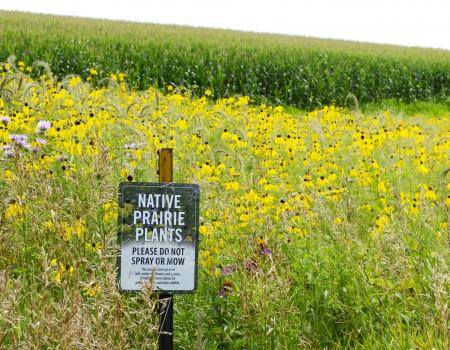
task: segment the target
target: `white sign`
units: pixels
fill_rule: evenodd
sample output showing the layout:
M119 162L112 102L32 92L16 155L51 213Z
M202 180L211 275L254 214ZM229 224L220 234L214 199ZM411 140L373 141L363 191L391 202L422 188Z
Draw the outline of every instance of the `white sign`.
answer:
M119 265L120 287L122 291L133 291L140 290L143 284L150 281L155 291L172 292L191 292L196 289L197 279L197 258L199 195L199 185L186 184L162 183L121 183L119 190L119 237L121 245L121 252Z

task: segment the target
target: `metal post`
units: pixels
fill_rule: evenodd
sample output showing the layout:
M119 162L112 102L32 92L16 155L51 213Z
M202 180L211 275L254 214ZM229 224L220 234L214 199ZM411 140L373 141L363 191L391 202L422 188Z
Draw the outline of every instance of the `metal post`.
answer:
M159 314L160 316L158 333L159 335L159 350L173 350L173 294L165 294L161 293L159 296L160 303ZM163 148L158 151L159 159L159 182L166 183L173 182L173 150L168 148Z

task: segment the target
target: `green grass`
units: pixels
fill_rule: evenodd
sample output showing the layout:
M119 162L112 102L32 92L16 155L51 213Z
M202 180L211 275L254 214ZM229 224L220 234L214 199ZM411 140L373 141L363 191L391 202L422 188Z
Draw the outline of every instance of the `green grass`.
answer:
M381 102L375 103L369 103L362 106L361 110L366 113L375 113L381 110L386 110L390 111L395 114L403 113L403 114L411 116L416 116L420 115L430 117L438 117L444 115L450 111L450 98L445 100L437 101L418 101L410 103L406 103L394 100L385 100Z
M149 86L164 88L170 83L187 87L198 93L212 87L216 98L236 94L249 96L256 102L279 103L309 109L331 104L345 105L349 93L355 95L361 104L374 103L389 99L411 103L421 100L446 99L450 94L450 52L446 50L411 48L299 37L196 28L85 19L0 11L0 61L4 61L12 54L29 65L39 59L48 62L57 76L62 78L69 74L78 74L85 78L89 75L89 67L96 67L100 72L94 81L102 85L112 72L125 72L130 85L141 90Z

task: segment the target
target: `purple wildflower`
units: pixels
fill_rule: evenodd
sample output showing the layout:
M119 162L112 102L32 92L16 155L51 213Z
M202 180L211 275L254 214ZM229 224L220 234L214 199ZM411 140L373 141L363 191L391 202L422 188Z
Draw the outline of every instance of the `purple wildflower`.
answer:
M258 272L259 268L257 263L253 260L249 260L244 263L244 268L248 273L257 272Z
M222 276L226 276L232 274L234 272L235 266L233 265L229 265L225 266L225 267L221 269L221 272Z
M266 247L262 249L260 253L262 255L270 257L272 256L272 252L270 248Z
M47 141L45 139L37 138L36 138L35 142L35 146L31 148L31 150L33 153L37 153L41 148L42 146L46 145Z
M27 135L21 134L11 134L10 137L11 140L17 145L26 149L29 149L30 147L29 142L28 144L28 139Z
M3 148L4 153L6 157L13 157L14 155L14 150L13 146L9 145L5 145Z
M11 140L18 144L21 142L26 141L27 141L28 138L27 135L21 134L10 134L9 136Z
M37 133L43 133L48 130L49 130L51 126L51 122L49 121L44 120L40 120L37 125L36 130Z
M260 249L260 254L266 256L270 257L272 256L272 252L271 250L268 246L266 241L261 237L258 241L258 242Z
M0 118L0 122L1 122L6 125L11 121L10 117L6 116L1 116Z
M38 144L44 146L42 145L46 145L47 141L45 139L37 138L36 137L36 141Z

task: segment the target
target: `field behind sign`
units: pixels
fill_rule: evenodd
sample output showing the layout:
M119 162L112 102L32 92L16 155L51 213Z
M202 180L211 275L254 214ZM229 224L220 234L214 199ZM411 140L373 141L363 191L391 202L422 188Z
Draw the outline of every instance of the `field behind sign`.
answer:
M348 97L351 93L363 104L393 99L405 102L446 100L450 95L450 54L448 50L412 48L278 35L247 33L231 31L100 20L38 15L0 11L0 61L4 61L12 54L29 65L39 60L49 63L54 73L61 78L69 74L77 74L103 86L111 79L111 74L125 73L127 81L132 87L144 89L150 86L165 89L168 84L187 87L198 95L206 89L212 89L216 97L232 96L238 94L249 96L258 103L265 102L290 105L309 110L331 104L348 105Z

